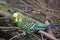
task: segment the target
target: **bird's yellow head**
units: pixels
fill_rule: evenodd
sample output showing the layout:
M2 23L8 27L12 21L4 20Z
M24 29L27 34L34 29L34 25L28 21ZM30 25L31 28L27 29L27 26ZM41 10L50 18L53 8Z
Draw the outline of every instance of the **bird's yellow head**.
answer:
M17 12L13 14L13 18L14 22L15 22L18 23L16 22L21 22L23 18L23 15L19 12Z

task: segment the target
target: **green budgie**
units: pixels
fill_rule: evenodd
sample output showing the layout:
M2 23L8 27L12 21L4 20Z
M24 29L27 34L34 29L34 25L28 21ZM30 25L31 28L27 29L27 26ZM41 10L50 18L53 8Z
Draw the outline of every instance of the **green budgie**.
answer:
M26 31L24 32L30 33L35 32L37 30L45 30L46 28L52 26L50 27L56 26L60 26L60 25L56 24L58 25L52 24L50 24L48 25L35 20L27 16L25 16L22 14L18 12L17 12L13 14L14 20L14 21L17 25L17 27L21 30Z

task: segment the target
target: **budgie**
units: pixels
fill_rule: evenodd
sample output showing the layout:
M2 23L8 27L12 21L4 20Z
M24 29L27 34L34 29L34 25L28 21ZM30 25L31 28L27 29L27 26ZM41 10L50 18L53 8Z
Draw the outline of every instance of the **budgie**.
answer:
M44 30L49 27L51 27L60 26L60 24L50 24L48 25L41 22L35 20L30 17L26 16L19 12L17 12L13 14L13 18L14 22L18 25L17 26L19 29L24 31L28 33L32 33L38 30Z

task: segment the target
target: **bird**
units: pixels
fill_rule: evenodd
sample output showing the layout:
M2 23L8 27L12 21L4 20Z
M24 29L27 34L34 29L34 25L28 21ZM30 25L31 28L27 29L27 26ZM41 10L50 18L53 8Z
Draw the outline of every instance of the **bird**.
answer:
M30 17L26 16L19 12L15 12L15 14L14 12L12 16L13 16L14 23L17 25L18 29L19 29L28 33L32 33L38 30L44 30L48 28L49 27L53 27L60 26L60 24L48 24L48 25L44 23L38 21Z

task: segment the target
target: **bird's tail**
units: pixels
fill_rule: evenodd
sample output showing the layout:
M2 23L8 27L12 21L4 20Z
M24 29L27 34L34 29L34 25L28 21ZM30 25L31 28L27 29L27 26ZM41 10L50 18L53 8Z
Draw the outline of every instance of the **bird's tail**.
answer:
M43 26L36 26L31 29L33 30L44 30L49 27L59 27L60 25L60 24L51 24L47 25L42 27Z
M50 24L45 27L59 27L60 25L60 24Z

